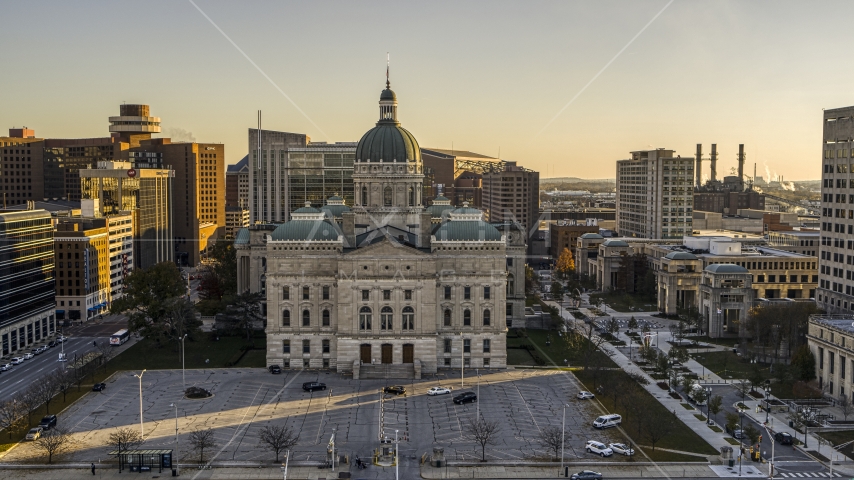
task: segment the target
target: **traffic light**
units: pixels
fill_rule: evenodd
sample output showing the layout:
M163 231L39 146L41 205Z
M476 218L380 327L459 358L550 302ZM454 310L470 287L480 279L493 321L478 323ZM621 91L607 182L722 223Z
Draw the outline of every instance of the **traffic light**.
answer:
M758 440L758 441L761 445L762 439L762 435L759 435Z

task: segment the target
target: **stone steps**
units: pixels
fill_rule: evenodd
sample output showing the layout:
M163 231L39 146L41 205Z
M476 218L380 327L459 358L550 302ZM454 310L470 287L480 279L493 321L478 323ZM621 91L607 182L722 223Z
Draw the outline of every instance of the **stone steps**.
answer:
M415 369L413 364L390 364L368 365L362 364L359 369L359 379L415 379Z

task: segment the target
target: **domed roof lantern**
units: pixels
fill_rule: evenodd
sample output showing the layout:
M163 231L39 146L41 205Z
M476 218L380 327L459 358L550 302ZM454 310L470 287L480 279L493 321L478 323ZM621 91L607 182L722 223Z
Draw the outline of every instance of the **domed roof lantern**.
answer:
M386 74L387 78L386 85L386 89L381 92L380 101L380 123L388 123L399 124L397 117L397 103L396 94L390 89L389 68L388 55L387 58L387 70Z

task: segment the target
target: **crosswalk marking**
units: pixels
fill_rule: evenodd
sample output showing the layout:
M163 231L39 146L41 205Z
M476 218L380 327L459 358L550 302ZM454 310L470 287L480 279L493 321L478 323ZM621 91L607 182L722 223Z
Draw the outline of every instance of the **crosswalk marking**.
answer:
M786 473L781 473L774 475L784 478L830 478L831 476L829 472L788 472ZM832 475L833 478L839 478L843 476L839 473L835 472Z

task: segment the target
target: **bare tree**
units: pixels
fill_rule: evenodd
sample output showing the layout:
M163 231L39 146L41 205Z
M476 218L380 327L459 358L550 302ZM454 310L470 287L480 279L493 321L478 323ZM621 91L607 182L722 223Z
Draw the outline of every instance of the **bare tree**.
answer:
M585 371L589 368L592 358L596 352L605 341L601 336L597 335L593 321L588 324L583 324L579 325L572 331L563 336L566 342L567 347L571 354L577 358L583 358L582 364Z
M58 392L57 385L53 376L49 374L43 376L39 379L31 384L32 394L36 403L45 405L45 413L49 414L50 403L54 397Z
M62 366L60 366L50 374L57 389L57 393L62 393L63 397L63 404L66 400L66 396L68 392L74 384L74 379L71 371Z
M38 382L35 382L25 389L15 395L14 399L27 416L27 424L32 424L32 414L38 407L41 403L38 398L36 391Z
M843 414L844 420L847 420L847 416L851 415L854 411L854 403L852 403L850 398L846 395L840 395L836 405L839 407L841 413Z
M11 440L13 431L19 429L25 425L25 413L20 404L13 399L0 403L0 427L8 433Z
M677 419L676 416L665 409L657 408L646 408L646 413L643 417L644 428L643 433L646 438L650 443L654 452L656 443L671 433L676 426ZM643 399L643 403L651 401L650 398Z
M44 451L47 455L49 465L52 461L52 457L65 451L71 447L72 439L71 435L62 427L55 427L49 430L44 431L38 439L34 441L34 445L39 449Z
M296 445L299 439L299 435L291 428L284 425L280 426L274 425L270 425L262 428L259 432L259 445L263 448L275 453L276 457L276 463L278 463L280 453Z
M205 429L198 429L192 432L190 435L189 441L192 448L199 456L199 463L204 463L204 454L206 450L216 447L217 443L214 436L214 431L209 428Z
M564 444L569 442L569 432L564 431L559 427L553 425L549 425L540 430L537 440L538 443L549 452L553 454L553 458L557 459Z
M733 385L742 401L743 403L749 394L753 387L752 383L747 380L740 380Z
M131 450L142 444L144 440L139 431L134 428L125 427L116 429L116 431L110 434L108 438L108 445L111 450L115 450L121 453L128 450ZM119 462L122 463L122 455L119 455Z
M96 344L97 351L100 355L100 361L104 368L105 374L107 370L107 364L116 354L116 350L113 345L111 345L109 341L102 341Z
M479 444L482 450L482 461L485 461L485 446L497 443L497 437L500 432L499 423L495 421L488 420L484 418L471 418L463 425L463 435Z

